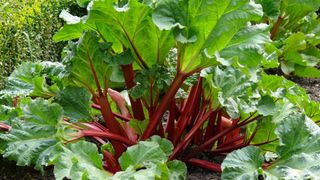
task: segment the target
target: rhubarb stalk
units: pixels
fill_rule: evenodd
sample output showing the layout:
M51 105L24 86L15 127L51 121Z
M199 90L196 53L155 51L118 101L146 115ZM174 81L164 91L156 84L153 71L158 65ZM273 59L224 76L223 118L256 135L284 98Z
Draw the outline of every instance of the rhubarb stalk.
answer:
M183 73L181 72L177 74L170 87L168 91L163 98L158 107L153 114L147 127L141 138L142 140L146 140L147 139L153 134L163 115L167 109L171 101L174 97L176 93L180 87L183 83L186 77L188 77Z

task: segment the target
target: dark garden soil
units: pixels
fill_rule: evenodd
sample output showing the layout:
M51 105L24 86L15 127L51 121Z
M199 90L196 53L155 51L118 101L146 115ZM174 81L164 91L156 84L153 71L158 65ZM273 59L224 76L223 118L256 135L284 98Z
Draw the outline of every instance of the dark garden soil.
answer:
M0 180L54 180L53 172L53 168L49 168L45 170L45 173L42 177L41 173L29 167L22 167L16 166L14 162L6 160L0 157ZM314 79L316 78L304 78L290 77L289 79L295 82L306 89L309 94L311 98L317 101L320 101L320 78ZM188 166L188 180L220 180L220 175L207 170L192 166Z

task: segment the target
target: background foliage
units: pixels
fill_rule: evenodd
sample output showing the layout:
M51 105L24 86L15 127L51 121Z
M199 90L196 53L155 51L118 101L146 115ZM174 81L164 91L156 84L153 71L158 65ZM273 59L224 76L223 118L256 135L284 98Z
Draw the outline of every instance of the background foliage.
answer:
M74 0L2 0L0 3L0 89L2 89L4 80L12 71L16 65L24 61L36 61L40 60L53 61L59 61L61 52L66 43L56 43L52 40L52 36L58 31L63 24L63 22L59 17L60 12L64 9L68 9L72 13L81 15L83 10L79 8Z

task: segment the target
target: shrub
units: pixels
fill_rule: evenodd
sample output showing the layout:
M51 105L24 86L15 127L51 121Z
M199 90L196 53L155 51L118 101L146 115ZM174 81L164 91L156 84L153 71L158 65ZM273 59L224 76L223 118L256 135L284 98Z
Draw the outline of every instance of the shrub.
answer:
M77 8L74 1L70 0L50 0L52 1L44 0L5 0L0 2L0 82L0 90L3 86L4 78L10 74L16 65L24 61L35 61L39 60L56 61L60 61L60 55L65 43L55 43L52 39L53 34L64 24L59 17L60 10L70 8L70 10L77 14L81 13L81 9Z

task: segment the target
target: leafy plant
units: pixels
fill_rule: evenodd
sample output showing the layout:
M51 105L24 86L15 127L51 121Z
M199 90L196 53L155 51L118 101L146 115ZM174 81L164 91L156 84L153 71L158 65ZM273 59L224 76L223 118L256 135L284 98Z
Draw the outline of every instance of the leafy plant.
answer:
M143 178L182 179L186 177L186 167L182 162L202 167L218 172L233 167L228 162L229 154L222 167L219 163L200 159L199 153L207 153L220 156L250 145L259 146L263 149L274 151L278 142L282 143L278 128L296 121L293 117L299 111L304 112L315 121L319 123L319 104L310 100L305 91L284 78L265 74L260 67L272 57L265 45L271 43L269 26L260 22L263 17L262 6L252 1L219 1L177 0L137 1L83 0L78 2L80 6L87 6L88 16L78 17L63 11L60 16L68 23L53 37L57 41L65 41L72 40L64 50L62 63L50 63L46 62L24 63L14 71L7 81L7 88L1 92L1 121L0 148L4 156L17 161L19 165L35 164L37 169L41 170L42 166L55 165L55 178L88 179L124 179L128 178L137 179ZM243 163L250 165L243 173L249 174L263 162L262 158L255 154L257 150L250 147L246 151L251 152ZM309 120L310 126L315 127L315 123ZM262 168L257 175L263 174ZM18 156L19 152L23 152L23 156Z
M222 174L222 178L227 179L239 179L243 178L250 179L255 179L260 176L266 179L317 179L319 172L319 135L317 132L319 131L319 127L312 123L312 121L301 114L296 114L289 116L285 121L280 122L276 130L276 133L279 139L279 143L276 148L274 159L268 162L263 162L268 159L266 153L264 158L261 150L256 147L248 147L232 152L227 156L222 165L223 172Z
M320 61L319 52L319 30L320 20L316 12L319 9L320 1L294 1L296 0L288 1L279 1L259 0L263 7L265 13L263 21L270 23L272 27L270 30L273 43L268 46L269 51L275 52L273 60L278 60L278 62L274 61L268 62L265 64L266 68L272 68L280 66L283 73L287 75L293 74L302 77L320 77L320 72L318 68Z

